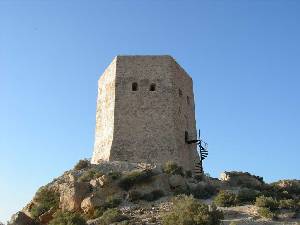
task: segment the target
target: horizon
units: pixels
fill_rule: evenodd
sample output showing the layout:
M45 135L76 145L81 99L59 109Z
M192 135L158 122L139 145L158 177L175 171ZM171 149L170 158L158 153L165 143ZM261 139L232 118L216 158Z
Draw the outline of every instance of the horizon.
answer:
M300 20L300 2L294 1L217 1L218 2L192 0L187 3L179 1L144 1L130 0L125 3L121 1L90 1L86 4L82 1L7 1L0 1L0 100L1 104L0 117L0 154L2 161L0 165L0 176L3 181L0 186L0 221L5 222L31 199L39 187L48 183L53 179L74 166L78 160L92 157L94 138L98 79L116 55L171 55L186 72L193 78L196 110L197 129L201 128L201 133L208 146L209 156L204 161L204 171L217 178L222 171L242 171L263 177L265 181L271 182L283 179L300 179L299 149L300 105L300 64L300 31L298 27Z

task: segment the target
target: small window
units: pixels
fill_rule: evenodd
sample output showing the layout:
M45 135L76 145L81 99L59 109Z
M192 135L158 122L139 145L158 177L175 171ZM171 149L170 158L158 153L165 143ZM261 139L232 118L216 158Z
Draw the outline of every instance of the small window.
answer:
M150 91L155 91L156 89L156 85L155 84L151 84L150 87Z
M190 103L190 99L188 95L187 97L187 103L189 106Z
M182 97L182 91L183 90L179 89L179 96Z
M138 85L135 81L133 84L132 82L132 91L137 91L138 89Z
M185 131L185 142L188 142L189 138L189 135L187 131Z

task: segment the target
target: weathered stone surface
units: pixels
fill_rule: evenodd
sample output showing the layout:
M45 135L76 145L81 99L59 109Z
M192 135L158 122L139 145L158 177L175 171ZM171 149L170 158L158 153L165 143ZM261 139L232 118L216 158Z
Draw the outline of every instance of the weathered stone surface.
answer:
M195 107L194 103L193 86L191 77L180 67L172 57L168 56L117 56L105 71L99 80L98 98L96 120L96 129L94 151L92 159L92 163L97 164L99 160L110 161L146 162L149 163L161 164L171 160L182 166L187 170L193 170L196 162L200 161L196 149L196 144L187 144L185 141L185 132L188 132L189 139L196 139ZM132 90L134 85L136 85L136 91Z
M250 173L244 172L235 172L237 171L227 172L226 171L220 174L220 180L223 181L227 182L232 186L242 186L253 187L253 188L257 187L261 187L264 183L262 178L257 176L251 175Z
M60 208L64 211L77 211L81 209L81 203L84 198L90 193L91 189L91 187L89 183L80 183L77 182L73 183L65 183L60 186Z
M38 225L38 223L33 220L33 219L28 216L23 212L19 212L15 214L12 217L10 223L9 221L9 225Z
M90 196L84 199L81 204L81 209L86 213L90 212L92 210L96 207L101 206L104 204L104 200L100 198L95 195L91 195L93 196Z
M54 214L56 210L53 208L51 208L51 209L40 216L39 215L39 219L40 223L44 224L48 224L53 218L53 214Z

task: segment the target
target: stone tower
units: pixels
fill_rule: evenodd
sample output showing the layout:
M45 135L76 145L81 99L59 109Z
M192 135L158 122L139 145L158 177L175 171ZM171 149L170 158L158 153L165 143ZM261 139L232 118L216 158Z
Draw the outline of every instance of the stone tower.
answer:
M190 139L196 139L196 133L195 108L192 79L177 63L171 56L116 56L100 78L98 84L98 94L96 120L96 129L94 149L92 163L97 164L100 160L111 161L146 162L149 163L161 164L167 161L174 161L188 170L193 170L196 163L199 163L199 157L197 151L196 144L186 144L186 135Z

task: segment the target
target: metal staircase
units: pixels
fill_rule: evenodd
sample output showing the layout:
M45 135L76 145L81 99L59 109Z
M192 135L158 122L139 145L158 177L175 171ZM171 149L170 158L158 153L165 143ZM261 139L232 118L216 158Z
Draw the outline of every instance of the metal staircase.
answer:
M196 143L198 147L197 150L199 157L195 163L194 172L195 176L199 176L203 175L204 171L203 166L203 161L208 155L208 144L201 139L200 133L200 129L199 128L198 138L195 140L188 140L188 134L186 131L185 135L185 139L187 144L191 144Z

